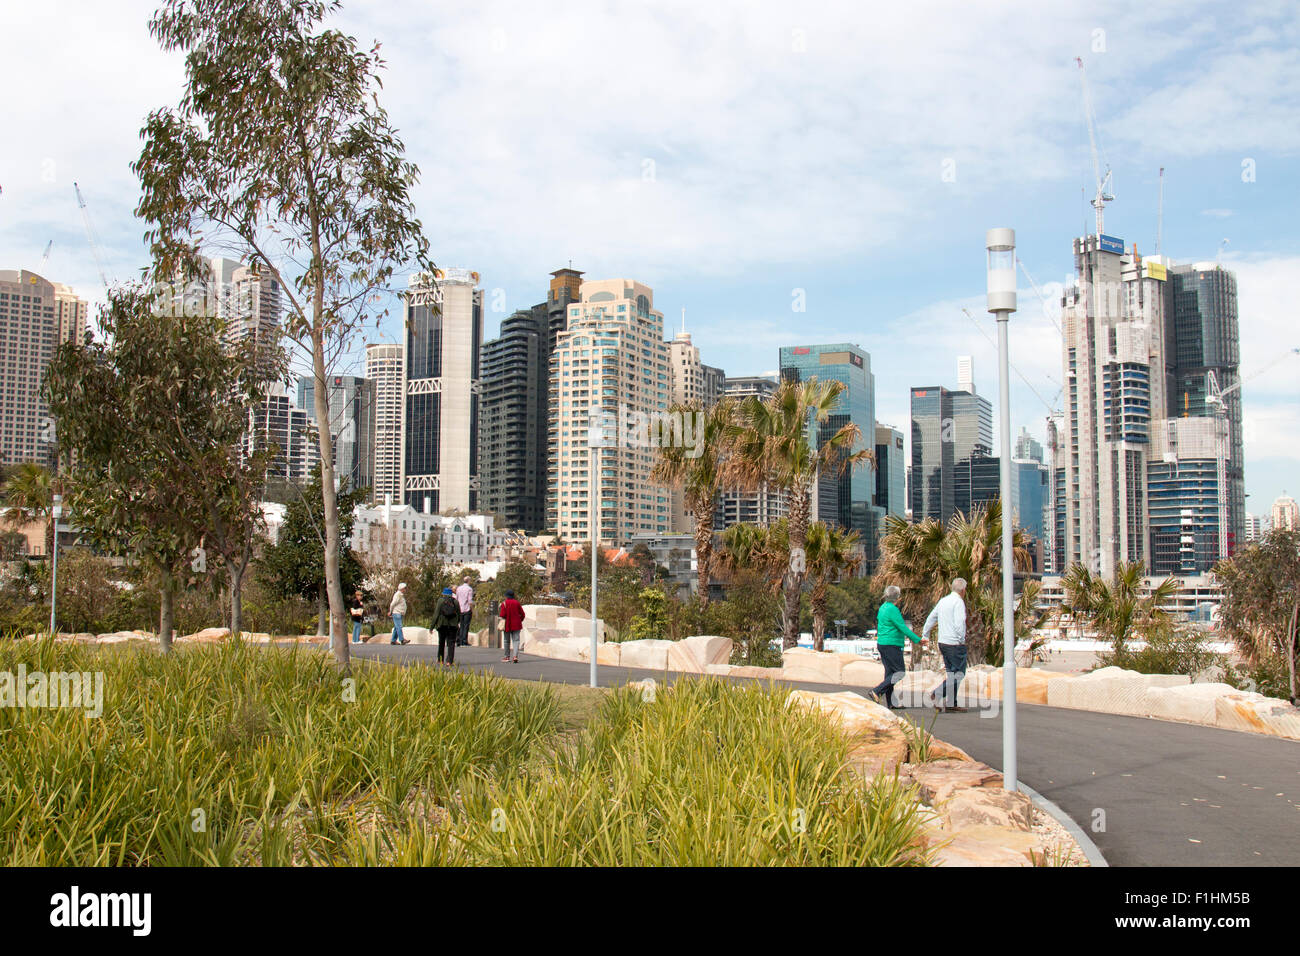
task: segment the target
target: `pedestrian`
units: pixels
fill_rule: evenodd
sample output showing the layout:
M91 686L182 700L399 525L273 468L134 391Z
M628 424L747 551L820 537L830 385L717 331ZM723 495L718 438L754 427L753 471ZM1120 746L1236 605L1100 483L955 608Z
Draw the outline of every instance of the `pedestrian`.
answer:
M435 610L434 627L438 633L438 648L437 661L448 667L453 666L458 633L460 613L458 603L451 588L446 586Z
M922 640L907 624L897 606L901 593L899 586L889 585L884 592L884 602L878 610L877 623L877 646L884 671L884 680L870 691L871 697L891 709L902 709L901 705L896 706L894 700L894 687L902 678L906 671L904 652L905 639L909 639L916 645Z
M457 643L462 646L468 646L468 637L473 611L473 590L470 584L470 575L464 575L460 584L456 589L455 594L459 607L459 613Z
M362 591L356 590L349 606L352 622L352 643L361 643L361 632L364 615L364 604Z
M938 642L945 669L945 681L929 693L939 711L965 712L965 708L957 707L957 688L965 674L967 657L966 636L966 609L964 598L968 583L960 577L952 581L950 593L938 601L927 618L922 631L922 638L926 637L932 628L936 629ZM943 694L942 704L937 696L941 690Z
M516 598L515 593L511 590L507 590L499 609L499 615L503 620L503 643L504 655L501 662L518 662L518 655L521 649L522 639L522 625L526 615L522 605ZM511 657L512 639L514 643L514 656Z
M394 623L390 644L400 644L404 645L410 642L402 636L402 621L407 609L405 594L407 586L405 582L400 582L394 594L390 604L390 615Z

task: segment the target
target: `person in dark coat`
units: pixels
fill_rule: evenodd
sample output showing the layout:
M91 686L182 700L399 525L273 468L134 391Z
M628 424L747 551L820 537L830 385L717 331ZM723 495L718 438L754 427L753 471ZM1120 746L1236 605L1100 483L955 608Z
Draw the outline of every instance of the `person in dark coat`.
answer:
M443 591L435 611L434 626L438 633L438 650L437 661L450 668L454 663L455 651L460 624L460 608L452 589L448 586Z

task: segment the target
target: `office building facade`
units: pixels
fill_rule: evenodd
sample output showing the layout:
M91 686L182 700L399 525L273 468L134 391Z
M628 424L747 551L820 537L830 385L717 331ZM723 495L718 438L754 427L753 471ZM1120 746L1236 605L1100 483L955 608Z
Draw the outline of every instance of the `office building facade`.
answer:
M479 453L482 484L481 508L495 515L504 528L521 529L536 535L545 525L547 444L549 315L545 302L526 310L519 310L502 321L499 336L483 345L482 393Z
M946 523L956 511L968 513L973 501L979 500L977 491L973 498L972 463L975 459L990 457L992 450L992 409L988 400L968 391L953 391L938 385L911 389L911 508L914 522L932 518Z
M347 480L348 489L373 488L375 439L375 383L363 377L348 375L332 375L327 377L326 391L336 479ZM298 384L297 403L310 422L315 422L315 379L311 376L300 376ZM319 444L309 450L308 470L319 461Z
M366 347L366 379L373 385L374 411L372 490L371 499L376 505L401 503L403 484L406 362L404 343L369 343Z

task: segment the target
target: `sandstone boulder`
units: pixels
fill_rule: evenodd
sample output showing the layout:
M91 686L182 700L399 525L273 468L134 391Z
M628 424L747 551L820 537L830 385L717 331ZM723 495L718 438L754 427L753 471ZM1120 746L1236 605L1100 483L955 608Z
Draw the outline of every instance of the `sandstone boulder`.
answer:
M1185 675L1146 675L1112 666L1081 675L1065 677L1050 683L1047 694L1047 703L1052 706L1140 716L1147 716L1146 692L1149 688L1183 686L1190 684L1190 678Z
M623 642L621 646L621 666L662 671L667 670L669 653L675 642L664 640L641 640Z
M969 760L941 759L925 763L908 765L908 769L918 785L922 801L932 806L944 803L958 791L970 788L985 787L1000 787L1002 782L1001 774L984 764Z
M785 678L783 668L771 667L764 667L748 665L736 665L731 671L730 676L738 678L766 680L781 679Z
M957 790L940 807L950 830L957 831L974 826L993 826L1028 832L1032 828L1035 813L1032 802L1025 794L992 787L984 786Z
M555 628L563 631L570 636L590 639L591 627L590 616L588 612L583 612L585 616L569 615L558 617ZM603 642L607 639L604 620L597 619L597 636L598 642Z
M841 684L870 688L878 685L884 681L884 668L880 662L861 659L854 659L844 664L841 673Z
M852 736L883 732L901 735L904 725L902 719L884 707L853 692L823 693L801 690L791 692L787 705L807 707L822 712L840 725L845 732Z
M729 660L732 648L732 640L723 637L701 635L687 637L677 642L673 642L668 655L668 669L690 673L705 673L705 667L710 664L726 664Z
M1070 679L1067 673L1016 667L1016 702L1039 704L1048 704L1048 686L1057 679ZM963 685L970 684L972 689L978 689L981 699L1001 699L1003 691L1003 671L999 669L988 673L981 678L969 679Z
M1167 687L1148 687L1145 694L1145 711L1148 716L1213 725L1216 720L1216 702L1218 698L1241 694L1238 689L1227 684L1217 683L1206 683Z
M548 629L555 629L561 610L568 610L555 605L524 605L525 619L525 627Z
M1300 740L1300 710L1285 701L1253 693L1239 692L1235 694L1226 694L1215 698L1215 725L1225 729L1240 730Z
M845 665L847 656L831 652L819 652L806 648L795 648L783 650L783 669L786 679L819 683L838 684L842 682L842 672Z
M1046 846L1037 834L992 826L974 826L957 831L937 850L933 859L937 865L965 867L1006 866L1010 867L1031 865L1031 854L1043 854Z
M206 628L192 634L179 638L177 640L200 642L213 642L225 640L229 635L229 629L224 627L214 627L212 628Z
M728 663L723 663L719 664L705 664L704 673L712 676L727 677L732 676L737 667Z
M599 665L621 666L621 651L622 645L616 642L598 644L597 652L597 661Z

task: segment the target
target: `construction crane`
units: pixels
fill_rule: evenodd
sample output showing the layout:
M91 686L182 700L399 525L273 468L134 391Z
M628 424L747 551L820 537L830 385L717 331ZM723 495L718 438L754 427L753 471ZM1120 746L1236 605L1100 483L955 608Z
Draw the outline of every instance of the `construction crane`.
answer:
M1282 353L1279 357L1250 376L1225 389L1220 389L1216 374L1213 369L1207 370L1207 391L1206 404L1216 407L1219 416L1226 416L1226 408L1224 397L1239 389L1247 382L1267 372L1279 364L1294 356L1300 356L1300 348L1291 348Z
M1155 248L1155 256L1161 255L1162 241L1163 213L1163 193L1164 167L1160 167L1159 172L1158 208L1157 219L1157 234Z
M1095 208L1096 220L1096 235L1103 235L1104 204L1113 200L1114 196L1108 190L1112 177L1110 166L1106 162L1104 176L1102 170L1102 161L1099 157L1095 127L1095 117L1089 92L1084 65L1081 57L1076 57L1075 61L1079 68L1083 92L1085 115L1089 136L1091 155L1096 182L1096 192L1091 204Z
M110 287L105 273L98 241L89 216L86 202L78 184L74 181L74 190L79 207L81 211L88 240L91 246L101 280L106 290Z
M44 270L49 258L52 248L53 240L50 240L46 246L40 261L39 274L44 275Z
M1054 414L1058 412L1040 393L1014 363L1008 363L1011 367L1030 390L1049 411ZM969 309L963 307L962 310L991 345L997 350L997 344L984 328L979 323ZM1058 392L1058 397L1062 393Z

